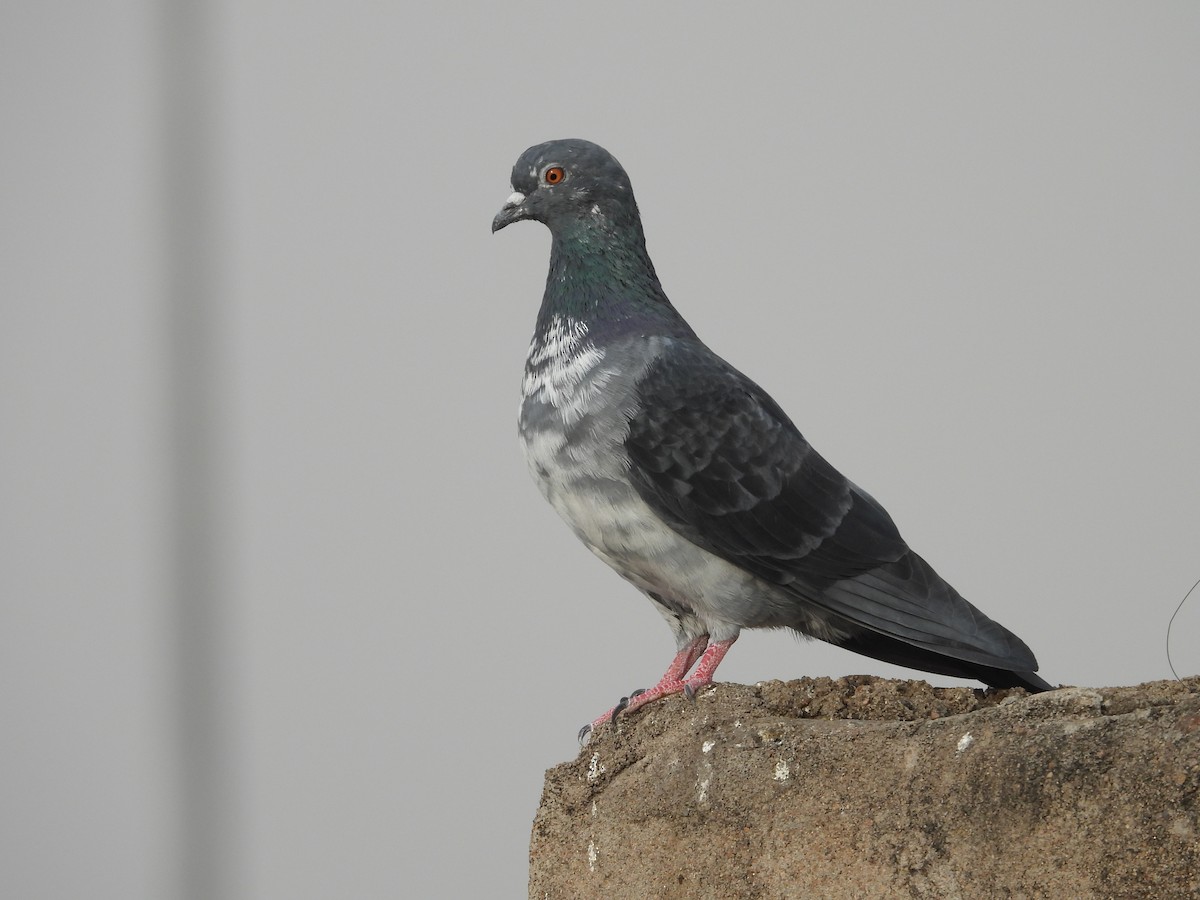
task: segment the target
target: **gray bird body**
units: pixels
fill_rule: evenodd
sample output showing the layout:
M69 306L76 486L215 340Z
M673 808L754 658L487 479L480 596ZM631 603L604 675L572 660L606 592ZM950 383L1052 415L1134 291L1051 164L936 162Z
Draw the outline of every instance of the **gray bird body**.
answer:
M1049 690L1027 645L967 602L905 543L884 508L822 459L768 394L704 345L666 298L645 248L641 222L626 173L607 151L585 141L557 141L529 148L513 168L513 195L493 224L493 231L526 217L547 224L553 237L549 275L523 380L518 433L531 473L544 496L590 550L650 598L673 630L680 653L656 695L690 687L672 674L676 664L693 664L708 639L723 646L704 673L706 679L742 628L783 627L877 658L920 669L1035 690Z
M821 610L799 606L790 594L700 546L666 525L638 492L628 476L633 466L625 447L633 412L641 403L636 386L659 355L671 353L673 339L636 336L600 349L590 342L584 325L559 318L546 334L534 337L526 365L518 430L530 474L549 503L590 550L648 597L671 627L679 648L704 633L719 641L735 637L743 627L798 627L804 633L830 641L843 634Z

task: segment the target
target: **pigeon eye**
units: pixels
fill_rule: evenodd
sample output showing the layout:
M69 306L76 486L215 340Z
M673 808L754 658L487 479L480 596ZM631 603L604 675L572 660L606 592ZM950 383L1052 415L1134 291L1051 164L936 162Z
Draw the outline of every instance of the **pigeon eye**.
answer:
M563 168L559 166L552 166L543 173L543 180L546 184L553 185L557 184L563 181L565 177L565 172Z

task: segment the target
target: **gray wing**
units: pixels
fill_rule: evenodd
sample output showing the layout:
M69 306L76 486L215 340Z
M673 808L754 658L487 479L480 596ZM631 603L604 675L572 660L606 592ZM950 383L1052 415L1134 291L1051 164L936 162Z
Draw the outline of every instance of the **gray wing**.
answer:
M813 449L774 401L762 389L696 341L671 341L637 384L637 403L626 442L633 484L643 499L667 524L694 543L772 583L786 587L794 596L872 632L938 654L1002 669L1036 670L1036 660L1022 641L967 602L903 541L889 514L872 497L843 476Z

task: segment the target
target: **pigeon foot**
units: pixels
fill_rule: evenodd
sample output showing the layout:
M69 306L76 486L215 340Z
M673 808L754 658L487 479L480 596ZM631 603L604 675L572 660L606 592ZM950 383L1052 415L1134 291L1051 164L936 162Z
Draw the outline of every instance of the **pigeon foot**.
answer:
M700 635L680 650L658 683L649 689L635 691L627 697L622 697L618 704L581 729L578 737L582 745L596 729L605 724L615 725L618 715L631 713L654 700L676 693L684 692L689 700L694 700L699 691L711 684L717 667L737 638L709 643L709 635ZM695 670L690 677L684 677L694 664Z

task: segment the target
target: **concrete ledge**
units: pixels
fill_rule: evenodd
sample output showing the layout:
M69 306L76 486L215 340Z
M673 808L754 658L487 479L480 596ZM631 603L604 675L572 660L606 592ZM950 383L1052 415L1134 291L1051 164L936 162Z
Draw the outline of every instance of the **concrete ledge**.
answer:
M1103 689L1069 688L1030 697L1018 690L990 692L864 677L714 686L692 703L680 696L650 705L614 729L602 729L573 761L549 770L533 829L530 853L530 898L649 898L1169 898L1200 897L1200 678Z

